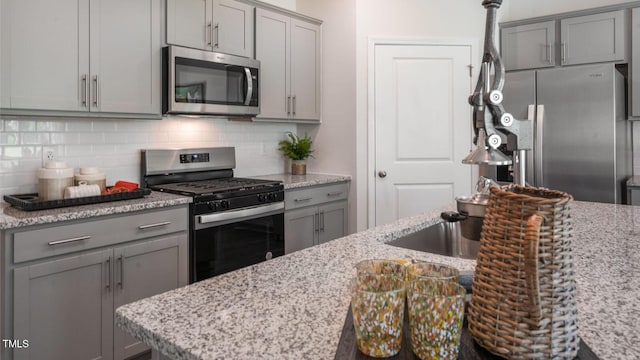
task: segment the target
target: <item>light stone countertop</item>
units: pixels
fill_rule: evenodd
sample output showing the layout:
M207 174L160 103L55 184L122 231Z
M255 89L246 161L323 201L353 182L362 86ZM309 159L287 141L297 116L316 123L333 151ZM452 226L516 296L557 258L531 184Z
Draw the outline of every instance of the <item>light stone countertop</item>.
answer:
M190 203L192 199L188 197L159 192L152 191L151 194L137 199L125 200L86 205L66 207L47 210L25 211L15 208L5 202L0 202L0 230L15 228L34 225L54 223L62 221L90 218L98 216L123 213L186 204Z
M313 186L330 184L334 183L350 181L351 177L348 175L322 174L316 173L308 173L305 175L279 174L273 174L257 176L252 176L255 178L270 180L282 181L284 185L285 190L289 190Z
M439 221L440 209L355 234L203 281L121 307L116 310L116 324L171 359L333 359L349 305L348 282L355 273L353 266L358 261L371 258L412 257L449 264L468 271L474 269L475 261L450 258L389 246L384 243L408 233L417 231ZM636 275L640 269L640 207L582 202L573 202L575 268L578 291L579 332L582 338L601 359L640 359L640 327L636 324L640 314L638 305L640 278Z

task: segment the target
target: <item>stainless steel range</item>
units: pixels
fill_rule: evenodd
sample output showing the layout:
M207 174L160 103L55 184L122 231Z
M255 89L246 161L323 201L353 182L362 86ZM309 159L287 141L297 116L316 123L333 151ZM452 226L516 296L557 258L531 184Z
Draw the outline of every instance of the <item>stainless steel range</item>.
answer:
M284 195L283 184L277 181L233 177L235 165L235 149L230 147L169 150L159 149L143 150L141 162L141 181L144 186L155 190L193 197L193 202L189 207L190 227L189 257L190 281L195 282L276 257L284 254Z

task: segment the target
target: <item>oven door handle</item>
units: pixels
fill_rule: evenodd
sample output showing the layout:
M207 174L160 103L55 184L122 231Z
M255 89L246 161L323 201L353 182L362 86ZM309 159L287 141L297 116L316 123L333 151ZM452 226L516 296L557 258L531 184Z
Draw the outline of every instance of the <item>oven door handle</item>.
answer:
M197 222L200 224L207 224L210 226L214 226L220 223L224 223L237 222L263 216L271 215L277 213L282 213L284 210L284 201L272 204L253 207L240 210L222 212L197 216Z

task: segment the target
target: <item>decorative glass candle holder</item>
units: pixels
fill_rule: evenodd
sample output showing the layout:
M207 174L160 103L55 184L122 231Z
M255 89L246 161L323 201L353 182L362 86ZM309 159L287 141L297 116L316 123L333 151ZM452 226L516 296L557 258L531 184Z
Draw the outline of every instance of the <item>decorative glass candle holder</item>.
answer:
M373 274L363 273L352 280L351 285L351 305L358 349L367 356L376 357L387 357L395 355L400 351L402 340L402 329L404 321L405 297L405 287L404 278L389 274Z
M435 281L419 277L407 282L407 294L410 336L414 353L422 360L454 360L458 358L465 303L466 290L456 282L450 281Z

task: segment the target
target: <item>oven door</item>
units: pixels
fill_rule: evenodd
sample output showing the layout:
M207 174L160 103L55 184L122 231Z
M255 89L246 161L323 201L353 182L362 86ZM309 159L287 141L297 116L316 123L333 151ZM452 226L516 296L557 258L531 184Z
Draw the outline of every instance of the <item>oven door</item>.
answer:
M272 204L195 216L195 229L192 234L191 253L191 282L195 282L267 260L273 257L284 255L284 202L272 203Z
M165 93L163 113L180 114L211 115L231 115L246 116L259 114L258 88L259 64L257 60L225 54L171 46L165 49L164 59L165 75L166 80L163 85Z

